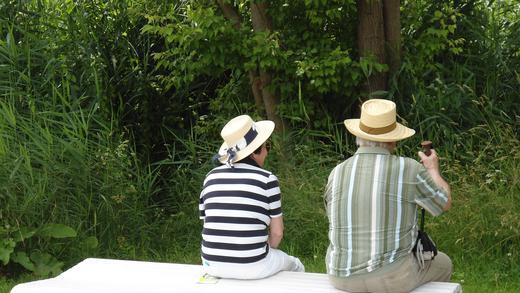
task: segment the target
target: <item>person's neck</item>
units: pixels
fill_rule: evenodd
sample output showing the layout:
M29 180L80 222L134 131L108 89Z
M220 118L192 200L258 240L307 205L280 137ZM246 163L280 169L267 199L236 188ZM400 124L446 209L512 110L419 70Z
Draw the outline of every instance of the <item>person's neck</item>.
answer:
M238 163L244 163L255 166L261 168L257 162L252 158L249 156L237 162Z

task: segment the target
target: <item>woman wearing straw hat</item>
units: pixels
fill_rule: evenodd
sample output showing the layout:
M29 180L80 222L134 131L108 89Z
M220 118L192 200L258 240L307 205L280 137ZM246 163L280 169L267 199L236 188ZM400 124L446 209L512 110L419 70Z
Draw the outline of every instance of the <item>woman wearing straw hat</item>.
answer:
M330 174L325 193L329 223L329 245L326 257L326 265L330 280L334 287L351 292L409 292L424 283L431 281L449 281L452 270L451 261L447 255L441 252L433 259L425 259L421 253L412 253L418 233L416 212L418 205L436 217L451 207L450 187L440 174L438 160L435 150L429 157L419 151L422 164L413 159L392 155L396 142L412 136L415 131L396 122L396 104L388 100L374 99L365 102L362 106L360 119L349 119L344 122L349 132L356 136L356 141L359 147L355 155L335 167Z
M283 236L283 223L280 192L277 176L262 168L270 147L265 143L272 133L275 125L273 121L253 121L247 114L233 118L225 125L221 132L224 142L220 148L217 157L222 165L211 170L206 176L199 203L200 218L204 220L202 235L201 255L204 271L210 275L223 278L256 279L267 277L283 270L296 271L304 271L304 267L298 258L288 255L277 248Z

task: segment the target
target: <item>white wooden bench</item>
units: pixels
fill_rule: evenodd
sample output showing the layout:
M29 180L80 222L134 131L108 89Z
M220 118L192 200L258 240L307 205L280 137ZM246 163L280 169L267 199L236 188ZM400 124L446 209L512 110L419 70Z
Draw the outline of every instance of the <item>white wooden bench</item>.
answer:
M193 265L102 259L88 258L54 278L20 284L11 289L11 293L90 293L94 292L101 293L132 293L136 292L157 293L172 293L176 292L189 293L201 292L212 293L231 293L235 292L246 293L279 293L303 292L344 293L346 292L335 289L330 285L326 274L311 273L281 272L267 279L245 281L241 280L220 279L215 283L199 283L200 279L203 274L201 265ZM412 293L455 293L462 292L460 285L455 283L432 282L415 289Z

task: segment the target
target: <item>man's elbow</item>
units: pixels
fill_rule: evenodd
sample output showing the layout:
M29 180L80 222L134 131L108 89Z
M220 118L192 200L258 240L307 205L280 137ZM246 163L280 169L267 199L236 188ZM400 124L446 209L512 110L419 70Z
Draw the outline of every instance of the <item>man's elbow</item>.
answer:
M443 211L447 211L451 208L452 204L452 202L451 197L450 197L447 202L444 208L443 207Z
M451 208L452 204L452 200L451 189L449 185L449 184L446 183L446 185L442 187L444 188L446 192L445 194L447 197L447 202L444 208L443 207L443 211L447 211Z

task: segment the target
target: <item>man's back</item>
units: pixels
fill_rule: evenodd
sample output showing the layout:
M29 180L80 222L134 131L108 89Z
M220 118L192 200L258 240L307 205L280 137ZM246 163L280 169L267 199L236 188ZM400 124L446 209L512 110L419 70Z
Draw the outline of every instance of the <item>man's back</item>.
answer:
M330 245L327 254L327 268L329 274L342 277L354 274L370 272L395 261L409 254L417 236L416 215L417 203L434 215L441 214L447 199L444 190L438 188L422 165L412 159L391 155L387 149L375 147L360 147L355 155L336 167L330 174L326 192L327 212L330 221L329 232Z
M351 292L408 292L422 284L431 281L448 281L452 271L452 263L448 256L440 251L435 259L425 259L421 253L411 254L417 232L416 209L419 204L435 217L451 207L451 196L449 184L441 177L436 151L432 149L431 156L419 151L422 165L415 160L391 155L397 146L397 142L413 136L415 131L398 122L395 102L382 99L369 99L362 104L360 118L347 119L343 122L348 131L356 137L356 144L360 147L354 156L338 166L331 172L325 195L329 220L329 247L327 252L326 263L330 281L335 288Z

